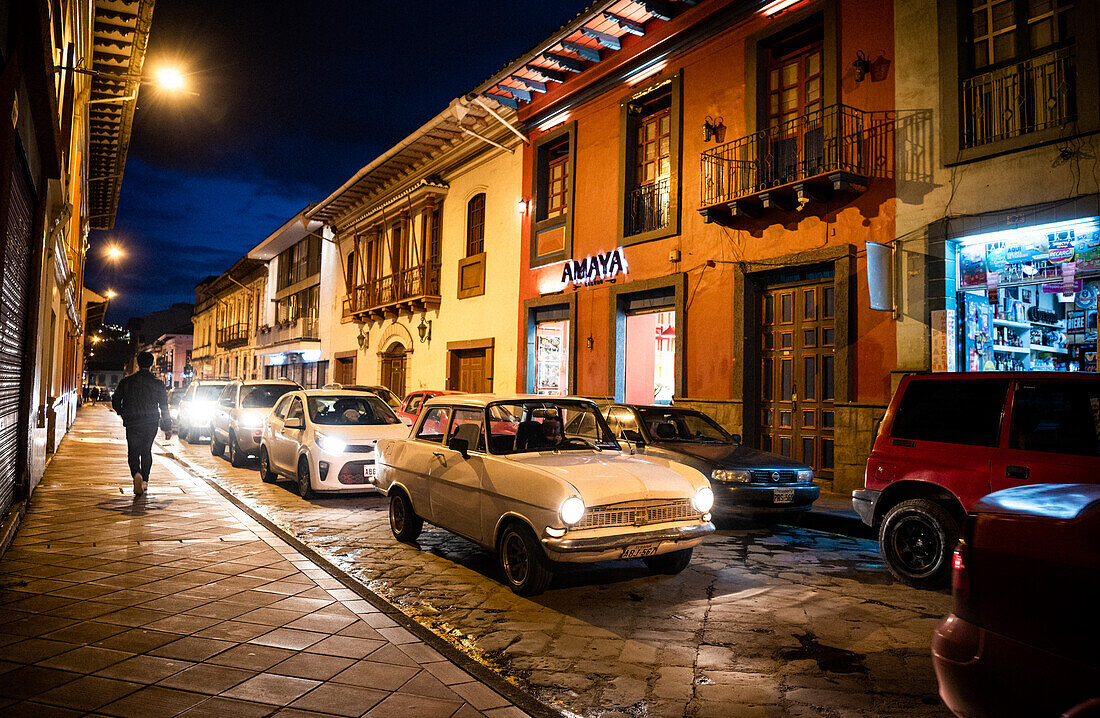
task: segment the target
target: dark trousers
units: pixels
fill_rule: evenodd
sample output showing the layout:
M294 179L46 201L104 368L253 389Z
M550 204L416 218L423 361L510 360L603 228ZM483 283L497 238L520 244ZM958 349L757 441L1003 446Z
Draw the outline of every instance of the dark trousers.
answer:
M140 472L144 480L148 481L152 463L152 448L158 429L158 424L139 424L126 427L128 451L128 461L131 475Z

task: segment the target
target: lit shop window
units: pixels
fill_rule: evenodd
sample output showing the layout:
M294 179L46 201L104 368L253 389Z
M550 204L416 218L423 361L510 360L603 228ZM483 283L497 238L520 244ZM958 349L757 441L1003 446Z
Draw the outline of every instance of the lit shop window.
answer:
M540 395L563 396L568 393L568 368L569 348L568 343L569 321L544 322L536 325L535 336L535 393Z
M675 382L674 366L676 337L674 311L630 315L626 319L626 331L627 337L625 399L626 403L672 405Z

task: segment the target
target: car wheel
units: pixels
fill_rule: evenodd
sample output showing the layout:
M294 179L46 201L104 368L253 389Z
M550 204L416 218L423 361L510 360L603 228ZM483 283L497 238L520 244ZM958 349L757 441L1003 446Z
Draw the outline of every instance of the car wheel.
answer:
M663 574L674 575L683 571L689 564L693 554L693 548L689 548L670 552L665 554L643 558L643 560L648 569L655 574Z
M533 533L526 526L511 524L504 531L499 542L499 561L507 583L512 590L519 595L528 596L540 594L547 589L553 576L548 560Z
M221 457L223 454L225 449L225 445L218 441L216 437L212 432L210 443L210 449L213 456Z
M880 528L879 539L880 551L892 574L901 581L911 586L928 589L939 588L946 585L950 576L951 556L959 537L959 526L947 509L935 502L922 499L911 499L897 504L886 513Z
M314 498L315 494L311 485L310 473L308 460L304 457L299 459L297 477L297 482L298 492L301 498L308 500Z
M231 465L237 468L243 467L246 462L246 456L240 449L236 438L234 434L230 434L228 447L229 451L229 458Z
M189 444L193 444L197 443L198 439L196 435L194 435L190 426L181 426L181 438Z
M423 520L415 512L408 497L400 489L390 494L389 513L389 519L392 533L397 540L404 543L412 543L417 539L423 529Z
M265 483L275 483L277 480L277 475L272 469L270 463L270 458L266 446L261 446L259 462L259 471L261 480Z

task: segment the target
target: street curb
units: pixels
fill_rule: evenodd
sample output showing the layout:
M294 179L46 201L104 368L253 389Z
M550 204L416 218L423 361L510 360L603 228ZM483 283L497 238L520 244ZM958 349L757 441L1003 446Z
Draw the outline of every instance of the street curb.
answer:
M235 506L308 558L335 579L421 640L477 679L500 694L518 708L537 718L561 718L564 714L539 701L492 670L478 662L402 612L383 597L367 588L355 578L332 563L322 555L264 515L248 505L233 493L214 480L203 475L206 469L193 464L164 445L159 444L166 456L182 466L194 477L202 481Z
M826 512L808 511L784 523L802 528L806 528L858 538L867 539L878 539L875 530L867 526L858 518L853 518L838 514Z

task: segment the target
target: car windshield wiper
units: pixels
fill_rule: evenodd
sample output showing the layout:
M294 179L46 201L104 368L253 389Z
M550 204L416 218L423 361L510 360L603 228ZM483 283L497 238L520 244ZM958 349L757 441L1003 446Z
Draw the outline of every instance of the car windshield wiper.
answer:
M566 441L573 441L578 442L598 452L602 452L604 450L599 445L592 441L584 438L578 437L566 437Z

